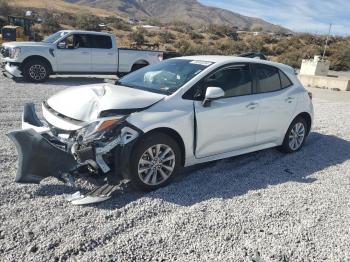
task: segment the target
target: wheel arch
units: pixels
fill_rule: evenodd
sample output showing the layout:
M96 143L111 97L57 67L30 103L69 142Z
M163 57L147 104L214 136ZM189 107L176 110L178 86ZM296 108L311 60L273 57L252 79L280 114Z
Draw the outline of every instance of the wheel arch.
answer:
M143 59L141 59L136 61L132 64L134 65L139 64L145 65L149 65L150 64L147 60Z
M35 60L35 59L44 61L44 62L48 64L49 68L49 73L52 73L53 71L52 65L50 61L46 58L42 56L38 55L32 55L24 59L22 63L22 67L28 62L31 60Z
M306 112L301 112L303 113L299 113L293 120L293 122L296 118L300 117L303 118L306 122L308 126L307 133L308 134L310 133L312 124L312 119L310 114Z
M138 70L139 69L146 66L150 65L150 61L149 63L148 61L144 59L140 59L136 61L132 64L130 71L130 72L135 71L135 66ZM140 66L142 67L139 67Z
M185 153L186 155L185 145L183 140L180 134L175 130L171 128L165 127L160 127L151 130L143 134L140 138L141 140L142 138L142 137L150 135L156 133L162 133L167 135L174 139L176 141L180 148L181 154L181 165L184 166L185 162Z

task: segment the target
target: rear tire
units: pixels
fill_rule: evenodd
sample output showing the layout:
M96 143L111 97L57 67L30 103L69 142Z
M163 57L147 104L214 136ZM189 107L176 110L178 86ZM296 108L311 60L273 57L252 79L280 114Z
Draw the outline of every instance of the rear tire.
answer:
M23 67L23 72L24 78L28 81L35 83L40 83L46 81L50 74L50 68L48 64L44 61L40 59L34 59L25 63Z
M308 127L307 123L303 117L297 117L297 118L293 120L286 133L283 143L279 149L283 152L286 153L293 153L299 151L303 146L305 142L308 132L309 127Z
M170 183L179 171L181 167L181 151L178 144L174 139L167 135L162 133L154 133L145 137L139 142L135 146L130 159L129 171L127 175L131 183L136 189L144 191L151 191L165 186Z

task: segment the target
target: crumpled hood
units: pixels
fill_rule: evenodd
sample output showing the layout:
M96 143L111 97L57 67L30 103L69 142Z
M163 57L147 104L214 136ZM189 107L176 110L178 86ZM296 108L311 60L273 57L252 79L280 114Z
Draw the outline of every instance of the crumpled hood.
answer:
M57 112L71 118L86 122L94 121L98 116L101 111L110 110L138 109L147 107L157 102L166 96L166 95L159 94L145 91L131 88L109 84L86 85L78 87L68 88L51 97L47 101L48 105Z

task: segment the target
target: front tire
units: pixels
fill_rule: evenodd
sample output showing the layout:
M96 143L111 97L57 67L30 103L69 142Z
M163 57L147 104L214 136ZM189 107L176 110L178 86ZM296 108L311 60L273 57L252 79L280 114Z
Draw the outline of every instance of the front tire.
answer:
M295 118L287 130L282 146L280 148L281 151L287 153L291 153L299 151L303 146L305 142L308 132L308 127L306 122L304 118L300 117Z
M177 142L171 137L162 133L154 133L143 138L140 142L136 144L131 156L129 173L128 175L132 185L138 190L147 191L151 191L163 187L171 182L171 181L176 175L181 167L181 152Z
M48 64L44 61L39 59L34 59L25 63L23 67L23 73L26 80L35 83L40 83L46 81L50 74L49 72L49 68Z

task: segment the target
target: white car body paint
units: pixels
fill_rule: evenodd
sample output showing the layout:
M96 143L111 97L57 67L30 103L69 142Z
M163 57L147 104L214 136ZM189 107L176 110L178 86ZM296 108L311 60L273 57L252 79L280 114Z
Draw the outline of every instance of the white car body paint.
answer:
M153 93L131 88L109 84L81 86L64 90L51 97L47 100L47 104L56 111L68 117L86 122L90 122L97 119L99 113L106 110L121 109L143 108L151 105L165 97L165 95Z
M313 106L307 92L295 75L293 69L287 66L276 63L246 58L215 56L195 56L191 57L174 58L198 61L205 61L213 63L197 75L171 95L165 95L119 86L113 86L106 84L87 86L65 90L50 98L47 102L54 110L66 116L82 121L77 125L54 115L44 108L44 117L51 125L68 130L75 130L97 119L99 113L103 110L137 108L149 108L131 114L125 119L131 124L146 133L159 128L167 128L173 130L181 137L185 151L185 166L229 157L281 145L287 130L294 118L301 113L307 113L313 121ZM278 91L273 92L235 97L224 98L213 101L209 107L204 107L200 101L187 100L182 97L191 87L211 72L226 65L231 65L237 63L253 63L264 64L276 67L283 71L290 79L294 85Z

